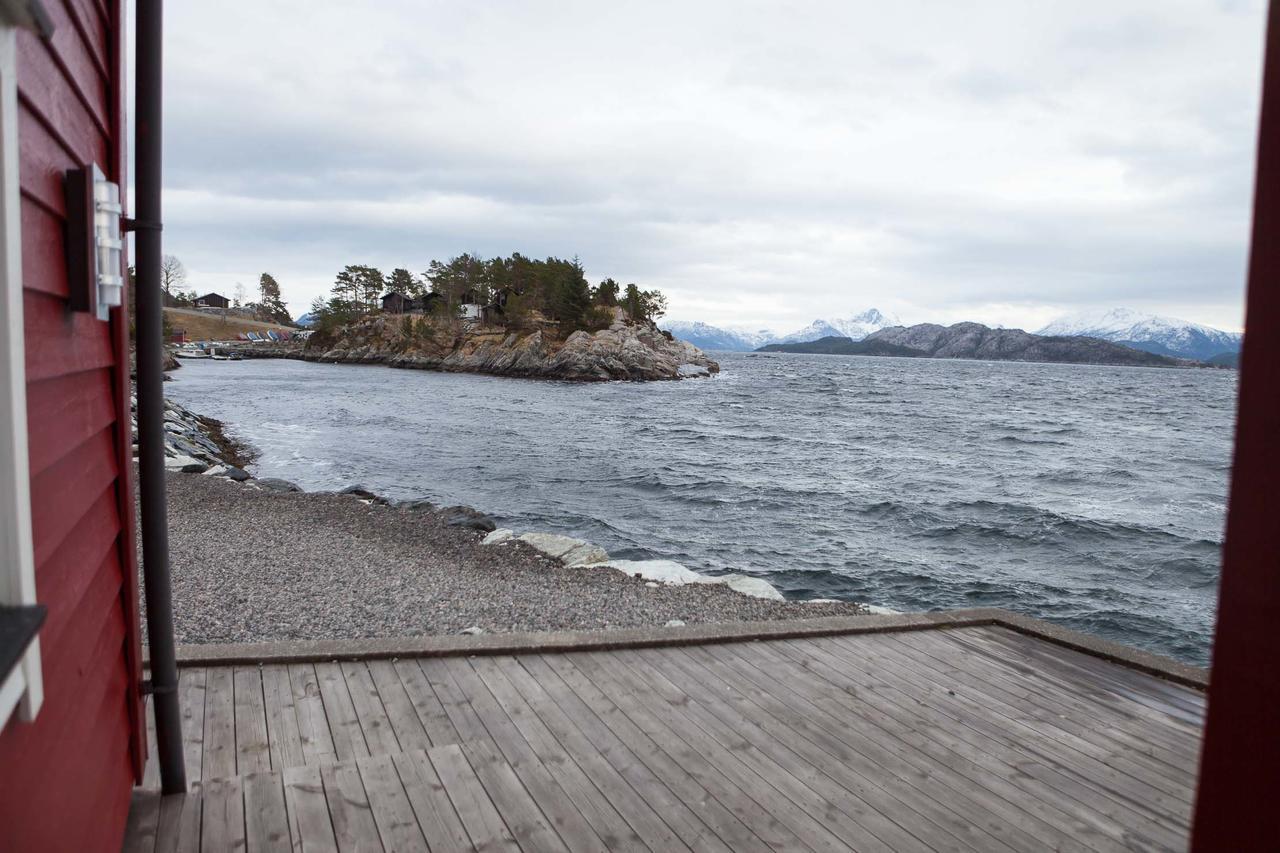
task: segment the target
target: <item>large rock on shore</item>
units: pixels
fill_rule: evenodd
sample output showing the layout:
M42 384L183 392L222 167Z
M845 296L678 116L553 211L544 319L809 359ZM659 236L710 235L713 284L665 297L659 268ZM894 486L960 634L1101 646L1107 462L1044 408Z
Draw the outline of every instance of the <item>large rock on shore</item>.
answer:
M668 336L651 323L636 323L617 316L609 328L593 332L579 330L560 341L552 327L520 331L468 322L457 324L422 317L383 315L347 327L332 339L315 339L304 349L253 352L260 357L294 357L312 361L367 364L379 363L397 367L575 381L635 380L642 381L704 377L719 372L719 365L695 346Z

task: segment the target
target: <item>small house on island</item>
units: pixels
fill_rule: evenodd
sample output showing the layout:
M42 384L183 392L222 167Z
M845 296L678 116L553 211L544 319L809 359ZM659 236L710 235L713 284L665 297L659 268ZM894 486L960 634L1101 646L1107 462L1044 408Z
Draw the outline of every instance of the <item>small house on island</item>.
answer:
M385 313L394 314L431 314L441 298L439 293L429 292L416 297L397 292L390 292L381 297L381 308Z
M0 852L66 851L488 849L738 849L795 848L1271 851L1280 837L1280 728L1280 559L1276 511L1280 461L1280 19L1274 9L1268 23L1244 340L1218 608L1210 673L998 609L568 633L326 640L283 646L175 647L168 563L162 369L161 0L137 0L128 38L124 0L0 1ZM134 508L127 264L135 263L139 512ZM135 114L126 117L126 44L136 50ZM145 589L147 632L145 667L138 594ZM124 210L126 180L135 183L136 210ZM127 140L135 140L134 174L126 176ZM228 307L225 297L206 293L205 307ZM124 231L134 233L133 258L125 257Z
M231 304L229 299L219 294L211 292L196 298L194 303L196 308L215 309L224 309L229 308Z

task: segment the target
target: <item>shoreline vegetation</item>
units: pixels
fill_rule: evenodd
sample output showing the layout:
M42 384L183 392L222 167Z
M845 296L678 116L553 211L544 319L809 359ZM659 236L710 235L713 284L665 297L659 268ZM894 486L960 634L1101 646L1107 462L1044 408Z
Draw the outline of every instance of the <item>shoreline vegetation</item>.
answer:
M705 576L667 560L615 561L598 545L558 535L500 529L492 518L469 506L440 507L428 500L392 501L356 485L337 492L306 492L288 481L255 477L246 470L256 454L227 434L223 424L166 399L166 424L170 541L177 637L184 644L558 630L587 630L864 614L878 609L855 603L828 600L788 601L764 579L743 575Z

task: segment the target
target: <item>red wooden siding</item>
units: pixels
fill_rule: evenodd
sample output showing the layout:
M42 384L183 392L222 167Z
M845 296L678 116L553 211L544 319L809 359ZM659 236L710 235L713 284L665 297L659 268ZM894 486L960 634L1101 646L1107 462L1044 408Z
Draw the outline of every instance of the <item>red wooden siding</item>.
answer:
M117 308L109 325L68 309L62 185L64 172L91 160L123 185L122 32L119 0L45 0L56 31L49 42L23 31L18 37L19 132L24 309L33 528L38 600L50 609L41 639L46 701L35 723L10 722L0 733L0 818L7 850L119 850L133 782L139 777L145 746L137 691L139 658L136 575L129 466L130 452L126 322Z

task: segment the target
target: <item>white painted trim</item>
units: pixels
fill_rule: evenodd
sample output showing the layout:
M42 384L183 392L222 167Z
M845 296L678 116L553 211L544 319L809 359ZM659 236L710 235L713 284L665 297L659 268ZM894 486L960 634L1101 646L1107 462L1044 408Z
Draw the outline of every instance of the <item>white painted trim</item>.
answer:
M15 29L3 26L0 30L0 603L13 604L36 604L30 497L20 223L18 117L17 101ZM43 684L38 636L33 640L19 666L19 679L6 678L0 688L0 699L9 698L17 690L19 718L33 720L43 701ZM12 707L0 703L0 726L7 724Z

